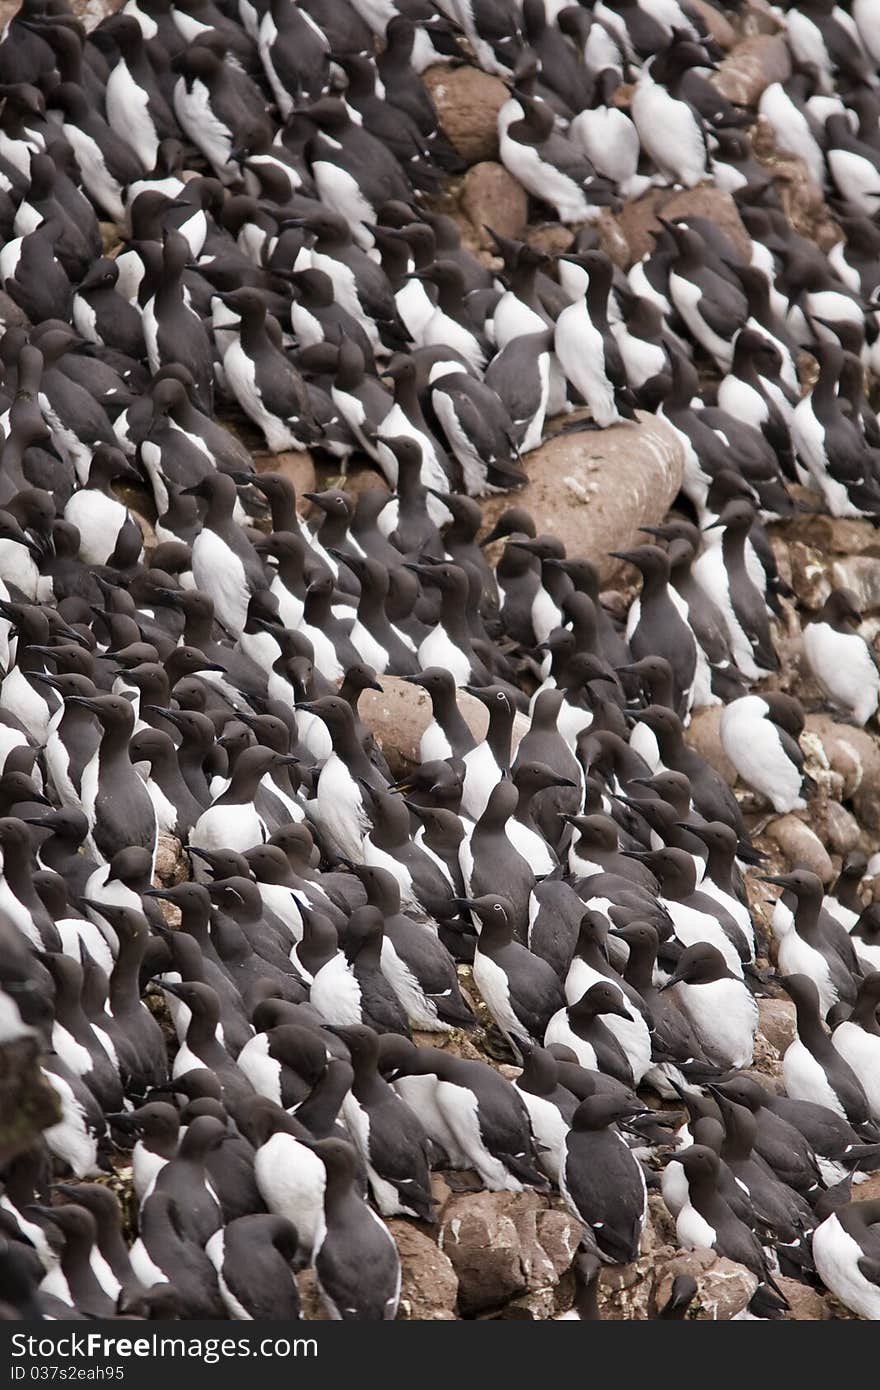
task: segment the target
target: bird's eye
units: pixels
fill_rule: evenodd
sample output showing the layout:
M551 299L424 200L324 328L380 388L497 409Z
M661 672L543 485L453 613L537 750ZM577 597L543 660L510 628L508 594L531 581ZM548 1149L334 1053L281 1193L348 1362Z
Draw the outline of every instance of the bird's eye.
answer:
M495 904L493 910L497 912L502 912L502 908L500 904Z

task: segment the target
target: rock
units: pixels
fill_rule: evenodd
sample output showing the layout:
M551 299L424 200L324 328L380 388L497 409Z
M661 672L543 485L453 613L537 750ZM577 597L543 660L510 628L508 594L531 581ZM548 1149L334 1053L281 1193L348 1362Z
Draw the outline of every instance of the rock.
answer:
M658 1250L652 1249L650 1253L641 1255L639 1259L627 1266L607 1266L602 1268L597 1293L601 1316L606 1320L645 1320L651 1317L655 1273ZM660 1247L666 1257L673 1253L671 1247Z
M790 52L784 36L763 34L743 40L721 63L717 72L712 75L712 83L728 100L753 109L766 88L776 82L784 83L791 74L792 69Z
M767 834L779 847L791 865L800 865L817 874L824 884L829 884L834 877L834 869L830 856L813 830L793 813L774 819L768 827Z
M757 1277L744 1267L710 1250L698 1249L675 1256L665 1264L658 1276L656 1287L656 1309L661 1309L668 1300L675 1277L686 1274L690 1275L697 1281L698 1291L688 1313L689 1318L709 1320L730 1320L747 1306L757 1287Z
M539 1206L530 1202L517 1204L510 1212L520 1239L520 1257L527 1288L531 1290L541 1290L555 1287L559 1277L555 1265L541 1244L538 1233ZM575 1230L573 1219L569 1218L569 1228ZM580 1231L578 1227L575 1246L580 1237ZM522 1196L535 1197L534 1193L530 1192ZM541 1214L550 1215L545 1210Z
M0 1127L0 1167L4 1168L14 1158L32 1148L43 1131L59 1122L61 1118L59 1103L54 1091L39 1069L40 1044L36 1034L8 1038L0 1047L0 1112L3 1116L3 1123Z
M526 238L529 244L551 257L563 254L571 249L575 239L575 235L571 228L566 227L558 223L548 223L529 230Z
M471 1316L505 1304L526 1291L527 1283L522 1261L520 1236L510 1212L511 1203L520 1195L486 1191L454 1195L447 1204L439 1237L439 1247L452 1263L459 1282L459 1310L463 1316Z
M70 9L75 16L81 20L87 33L93 30L103 19L120 8L118 0L71 0Z
M782 1077L782 1061L775 1048L758 1032L755 1038L752 1071L756 1078L760 1078L769 1083L771 1089L781 1092L785 1090Z
M736 34L732 25L716 6L711 4L706 0L685 0L683 7L685 11L697 15L703 22L710 36L722 48L726 50L732 48L736 41Z
M116 498L121 501L135 517L141 529L145 548L149 551L155 548L157 541L153 524L156 516L155 504L152 491L140 484L123 480L114 482L111 490Z
M798 514L785 522L783 535L787 542L797 541L810 548L827 563L829 555L855 556L877 543L876 527L870 522L855 518L835 518L814 510ZM804 500L811 507L815 505L815 494L811 494L795 485L791 485L791 493L796 501Z
M580 1225L564 1211L548 1208L548 1199L529 1189L519 1194L483 1191L454 1194L446 1204L441 1221L439 1246L453 1265L459 1284L458 1306L461 1316L493 1315L503 1308L502 1315L542 1320L552 1314L557 1283L569 1267L580 1238Z
M796 1280L783 1276L775 1276L778 1286L790 1305L790 1310L786 1317L790 1320L829 1320L833 1314L821 1293Z
M787 546L792 577L791 582L798 600L801 605L815 612L821 608L832 589L824 562L825 556L821 551L797 539Z
M154 877L159 885L166 886L177 884L189 878L189 864L182 843L175 837L165 833L159 833L158 838Z
M720 723L723 706L706 706L694 712L689 725L685 732L686 742L708 762L724 779L730 787L734 787L739 779L736 770L723 751L720 738Z
M700 218L713 222L719 230L725 233L740 253L747 257L750 253L751 242L740 218L737 206L731 195L706 183L693 189L677 191L662 208L663 216L669 220L689 218Z
M363 463L350 467L343 476L335 468L321 467L318 474L318 488L306 487L308 491L337 487L341 488L357 497L364 491L378 489L390 495L390 489L384 475L374 466L365 461Z
M746 0L745 4L738 7L742 32L748 36L755 34L775 34L785 29L785 17L781 12L770 5L768 0Z
M616 222L628 245L630 265L654 248L654 235L661 229L657 220L658 213L670 220L692 216L709 219L728 235L739 254L748 260L750 243L733 198L727 193L705 184L696 188L677 192L667 189L652 189L641 198L628 203L617 216Z
M296 1281L299 1294L303 1319L307 1321L324 1320L330 1320L319 1291L316 1273L312 1267L299 1272L296 1276Z
M374 735L394 774L401 775L420 765L419 742L431 719L431 701L422 689L396 677L384 675L380 679L382 692L364 690L359 705L359 711L364 722ZM459 690L457 698L460 709L476 739L484 740L488 726L488 712L481 702L463 690ZM529 726L525 717L518 713L514 723L513 743L514 749Z
M864 1182L853 1184L852 1193L853 1200L860 1201L873 1200L880 1200L880 1172L875 1172L865 1176Z
M666 190L653 188L640 198L627 202L615 219L619 231L628 246L627 263L631 265L653 250L655 236L660 230L660 225L657 220L657 213L662 214Z
M106 221L99 221L99 228L102 244L103 256L114 257L118 255L124 243L123 238L123 229L115 223Z
M480 241L489 250L495 245L485 228L489 227L507 238L520 238L526 226L528 215L528 200L524 189L501 164L493 162L481 162L469 169L464 179L460 196L461 206L472 224Z
M501 80L468 65L452 69L442 64L425 70L423 77L437 109L440 125L462 158L470 165L498 158L497 114L510 95Z
M315 465L311 454L307 451L286 451L278 454L256 453L253 456L257 473L279 473L289 478L295 487L299 509L303 510L302 493L316 490L316 476Z
M837 801L829 800L825 806L824 823L825 821L824 837L830 849L835 853L844 856L857 848L860 842L860 829L855 819L850 812Z
M667 1245L677 1246L675 1221L659 1192L655 1191L648 1194L648 1219L645 1232L644 1243L646 1250L655 1250L659 1247Z
M556 1290L550 1287L546 1287L510 1301L493 1320L522 1320L541 1321L553 1319L556 1309Z
M759 998L757 1002L759 1015L758 1031L781 1056L796 1036L796 1012L794 1004L789 999Z
M402 1320L454 1320L458 1291L458 1279L450 1259L425 1232L412 1223L398 1219L389 1219L386 1224L397 1246L401 1261L402 1277L398 1318Z
M832 577L834 587L850 588L856 596L860 610L864 613L880 610L880 556L863 554L851 556L835 561L832 566Z
M862 830L875 833L880 832L880 744L867 732L854 726L837 723L831 716L824 714L808 714L805 727L817 733L821 740L832 769L840 772L844 779L844 797L852 803L852 810Z
M430 1190L436 1204L435 1213L440 1218L446 1203L452 1195L451 1189L442 1174L438 1172L431 1172L430 1177Z
M787 151L777 148L775 134L767 121L759 116L752 130L752 145L754 154L772 173L784 212L796 231L814 241L821 250L827 251L841 239L841 229L831 217L821 189L815 183L804 161Z
M618 217L607 208L603 208L592 227L598 239L598 246L620 269L625 270L632 264L632 257L629 243L619 223Z
M158 541L152 521L142 513L132 508L129 508L130 513L142 532L142 542L147 555L151 556L157 545Z
M682 482L683 452L678 438L665 423L640 411L638 424L622 424L603 430L581 430L557 434L528 456L526 463L530 482L516 493L515 502L533 515L539 532L552 532L564 543L569 556L582 556L593 562L604 581L620 570L620 562L610 558L608 552L638 543L638 526L657 523L664 517ZM512 500L505 495L483 500L485 523L491 527Z
M570 1266L581 1238L581 1229L579 1224L566 1209L540 1209L537 1213L537 1238L553 1268L556 1281L560 1278Z

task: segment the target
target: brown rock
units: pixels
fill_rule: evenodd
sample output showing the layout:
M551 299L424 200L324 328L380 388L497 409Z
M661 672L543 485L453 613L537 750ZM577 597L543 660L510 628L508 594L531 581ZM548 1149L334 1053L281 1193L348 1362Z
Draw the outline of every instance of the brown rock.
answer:
M359 705L359 712L364 722L375 736L395 775L400 775L420 765L419 742L432 717L430 699L422 689L396 677L385 675L380 678L382 692L364 690ZM488 714L484 704L463 690L459 690L457 698L460 710L477 740L485 738L488 725ZM518 713L514 725L513 743L515 748L528 727L525 717Z
M495 1320L519 1320L542 1321L553 1319L556 1308L556 1290L550 1287L546 1287L539 1290L533 1291L511 1301L495 1316Z
M730 1320L747 1306L757 1287L757 1277L744 1267L724 1257L719 1257L712 1250L698 1249L678 1255L664 1265L658 1277L656 1288L656 1308L661 1309L669 1299L674 1279L679 1275L689 1274L697 1281L698 1291L688 1313L689 1317L701 1320Z
M697 188L676 192L663 207L663 216L670 220L692 217L712 221L718 229L726 234L740 253L748 257L751 242L740 218L736 204L731 195L704 183Z
M721 48L726 50L732 48L736 41L736 34L732 25L716 6L711 4L706 0L685 0L684 10L696 15L701 18L709 34Z
M431 1194L436 1204L435 1213L440 1216L446 1203L452 1194L451 1189L442 1174L438 1172L432 1172L430 1176L430 1186Z
M497 114L509 95L506 87L498 78L466 65L453 70L443 64L425 70L423 77L435 104L441 127L463 159L470 165L498 158Z
M601 1316L607 1320L644 1320L651 1317L656 1265L658 1258L672 1256L672 1247L660 1247L640 1256L638 1260L626 1266L608 1266L602 1268L597 1293Z
M123 229L115 223L107 221L99 221L99 227L102 244L102 249L104 256L114 257L119 254L123 244Z
M563 254L571 249L575 239L575 235L571 228L566 227L559 223L547 223L529 231L526 240L537 249L552 257Z
M648 1217L643 1244L646 1250L655 1250L659 1247L667 1245L677 1246L675 1221L659 1192L648 1192Z
M628 201L615 219L619 231L627 245L627 266L636 262L653 249L656 234L661 230L657 215L662 214L667 198L667 190L654 188L640 198Z
M784 535L787 540L794 538L826 559L830 555L856 555L877 543L876 527L872 523L855 518L835 518L820 512L799 513L784 523ZM817 496L792 484L792 495L797 500L802 500L809 506L815 506ZM815 366L815 360L810 356L807 360Z
M152 554L158 543L153 523L142 513L132 508L128 509L141 530L143 539L143 546L148 555Z
M788 1320L829 1320L832 1316L831 1310L822 1295L817 1291L794 1279L783 1276L775 1276L779 1288L789 1303L790 1309L787 1315Z
M520 1239L520 1257L527 1288L534 1291L554 1287L558 1280L556 1267L539 1240L538 1215L551 1215L539 1206L540 1198L533 1202L520 1202L511 1208L511 1215ZM576 1227L573 1219L569 1218L569 1227L572 1232L576 1231L574 1242L575 1246L580 1238L580 1229ZM535 1193L529 1192L522 1195L531 1198L537 1197ZM561 1217L565 1214L555 1213Z
M756 1078L762 1078L769 1083L772 1089L780 1093L784 1091L784 1085L782 1079L782 1061L776 1050L759 1032L755 1038L752 1071Z
M581 1237L581 1229L579 1224L565 1209L540 1209L537 1213L537 1238L553 1268L555 1279L558 1281L570 1266Z
M758 1031L779 1054L783 1054L796 1035L796 1012L794 1004L789 999L762 998L757 1000L759 1015Z
M581 1235L580 1225L563 1210L548 1208L547 1198L528 1190L520 1194L484 1191L453 1194L442 1214L439 1245L449 1258L459 1279L458 1307L463 1316L486 1314L493 1316L503 1307L501 1315L542 1320L552 1315L556 1286L569 1267Z
M41 1132L59 1122L61 1118L59 1102L53 1089L46 1080L39 1068L40 1043L38 1037L26 1035L12 1038L0 1046L0 1113L4 1117L0 1129L0 1164L4 1167L13 1159L38 1143Z
M853 1200L860 1201L871 1201L880 1199L880 1172L875 1172L865 1176L864 1182L854 1183L852 1189Z
M296 489L298 509L303 510L302 493L316 490L316 478L315 465L311 454L307 451L287 451L282 453L274 454L259 453L254 455L254 463L258 473L276 472L288 477Z
M402 1320L454 1320L458 1291L458 1280L450 1259L426 1233L410 1222L397 1219L388 1219L387 1226L397 1246L401 1262L402 1277L398 1318Z
M854 555L835 561L832 566L832 576L834 587L849 588L855 593L860 610L864 613L874 612L880 609L880 557L873 555Z
M303 1319L307 1321L322 1320L329 1320L329 1315L319 1292L316 1273L312 1267L299 1272L296 1276L296 1281L299 1294Z
M778 10L773 10L767 0L748 0L745 4L739 7L739 16L743 33L748 36L755 34L775 34L785 29L785 20Z
M152 519L156 517L155 501L151 490L140 484L125 480L116 482L112 489L115 496L124 503L135 516L144 536L144 544L149 549L155 547L156 539Z
M860 829L855 819L850 812L837 801L830 800L825 804L824 819L824 838L832 852L844 856L859 846L860 840Z
M603 208L592 227L598 239L598 246L619 269L626 270L632 263L630 245L620 225L618 217L609 209Z
M841 239L841 230L830 214L822 192L813 179L804 161L789 152L777 148L774 132L766 120L759 116L752 130L752 144L755 155L772 173L783 210L796 231L814 241L820 250L827 251Z
M175 837L165 833L159 833L155 864L155 879L161 886L169 886L186 880L189 876L189 867L186 854L180 841Z
M832 768L844 776L844 796L851 801L854 814L863 831L880 833L880 744L865 730L835 722L828 714L809 714L805 725L819 735Z
M366 462L349 468L343 476L333 467L321 467L318 471L318 489L306 488L307 491L339 487L352 494L357 498L363 492L370 490L380 490L390 495L390 489L386 480L378 468Z
M831 589L830 583L824 561L824 554L814 547L796 539L788 547L792 579L792 586L800 604L814 611L821 608Z
M676 436L665 423L641 412L638 424L623 424L603 430L584 430L556 435L527 457L529 483L516 494L516 502L532 513L539 531L553 532L565 545L569 556L584 556L594 563L604 581L620 570L620 563L610 558L608 552L636 544L639 526L658 523L665 515L681 484L684 454ZM491 527L511 500L500 495L483 501L485 522Z
M691 216L709 219L728 235L739 254L748 259L749 239L741 221L736 205L730 194L705 184L696 188L677 192L667 189L652 189L641 198L628 203L616 218L617 224L628 245L630 265L653 249L654 235L661 229L657 220L658 213L670 220Z
M524 189L500 163L482 162L469 169L464 179L460 196L461 206L472 224L481 244L490 250L494 244L490 235L484 228L490 227L501 235L511 238L520 238L526 226L528 214L528 200Z
M87 32L91 31L106 17L120 8L119 0L71 0L70 9L82 22Z
M734 787L738 780L737 772L723 751L720 739L720 722L723 706L705 706L693 713L690 724L685 732L686 742L700 754L724 779L730 787Z
M760 35L742 40L722 62L717 72L712 75L712 83L728 100L747 107L755 107L765 89L776 82L785 82L791 73L791 57L785 38L778 35Z
M791 865L798 864L817 874L824 884L830 883L834 876L834 868L829 854L811 828L792 813L771 821L766 833L779 847Z
M466 1317L495 1308L526 1292L527 1282L521 1256L521 1242L519 1232L510 1212L511 1204L519 1194L485 1191L454 1195L447 1204L439 1237L440 1250L447 1255L459 1280L459 1310Z

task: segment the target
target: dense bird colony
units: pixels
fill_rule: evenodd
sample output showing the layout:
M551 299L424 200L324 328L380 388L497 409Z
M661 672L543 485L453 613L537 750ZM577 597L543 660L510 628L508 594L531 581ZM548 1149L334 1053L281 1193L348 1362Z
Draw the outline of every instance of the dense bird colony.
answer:
M880 430L870 394L880 363L880 2L711 3L695 0L131 0L89 29L62 0L25 0L0 38L0 1053L0 1300L6 1318L776 1317L879 1316L880 1160L880 907L866 903L880 828L867 812L879 680L870 612L880 606L870 525L880 516ZM635 480L606 558L590 524L618 482L603 449ZM570 516L574 483L561 459L593 459L593 502ZM516 1250L529 1215L544 1263L536 1284ZM653 510L660 438L672 482Z

